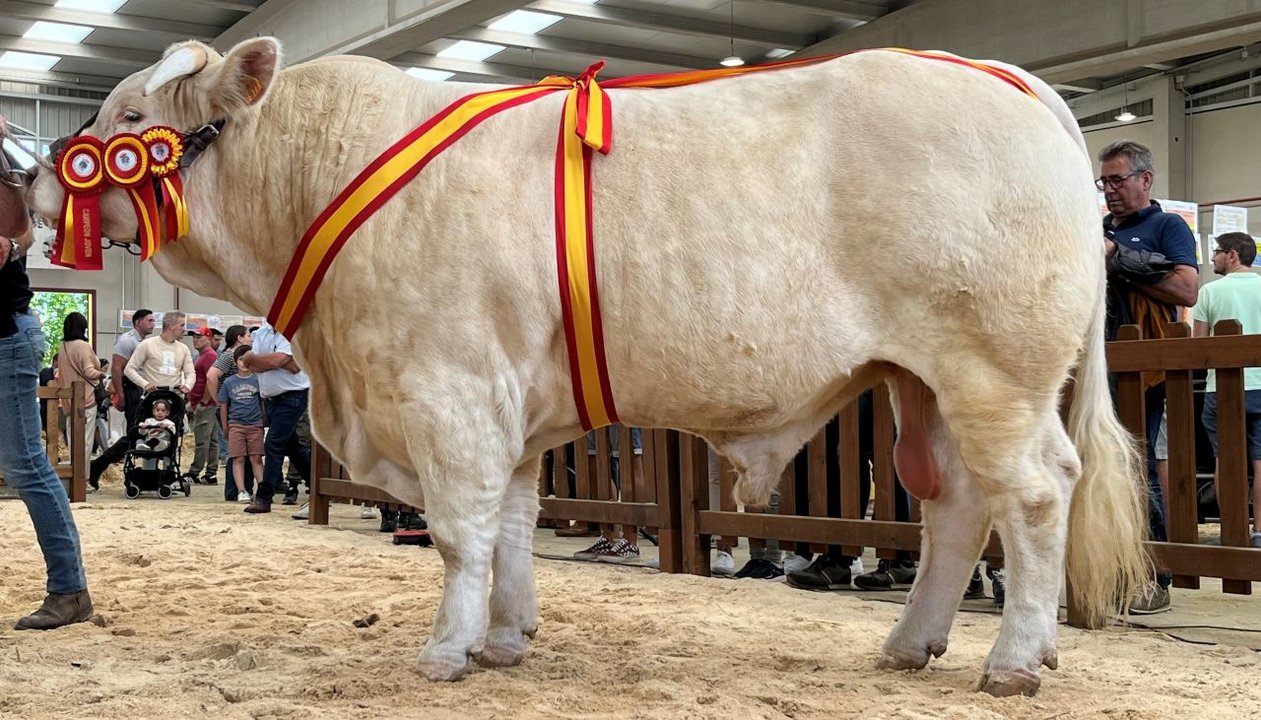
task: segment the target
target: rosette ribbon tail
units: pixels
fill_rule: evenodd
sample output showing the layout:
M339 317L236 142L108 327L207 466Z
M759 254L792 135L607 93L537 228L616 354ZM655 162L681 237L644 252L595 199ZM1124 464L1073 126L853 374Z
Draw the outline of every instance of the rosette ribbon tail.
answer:
M83 271L103 269L102 253L100 248L101 220L98 194L94 193L79 195L68 191L63 202L62 216L54 249L52 260L57 265Z

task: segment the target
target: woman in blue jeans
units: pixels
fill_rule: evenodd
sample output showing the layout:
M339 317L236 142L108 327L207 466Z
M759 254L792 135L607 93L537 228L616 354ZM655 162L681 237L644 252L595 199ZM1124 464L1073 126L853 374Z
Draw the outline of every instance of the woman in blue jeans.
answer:
M37 392L39 368L47 344L38 318L29 311L31 296L23 255L33 239L28 227L16 241L0 234L0 409L0 468L6 484L15 489L27 507L47 565L47 594L40 609L16 622L15 629L49 629L88 620L94 612L87 588L77 528L72 516L66 491L56 474L41 443ZM0 197L0 216L14 212ZM0 218L0 228L13 224L11 215Z

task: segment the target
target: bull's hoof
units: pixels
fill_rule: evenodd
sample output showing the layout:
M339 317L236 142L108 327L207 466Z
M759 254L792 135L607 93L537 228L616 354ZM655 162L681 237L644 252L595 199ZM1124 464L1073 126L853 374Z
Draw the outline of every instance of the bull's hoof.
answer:
M881 669L902 670L916 670L924 668L932 658L939 658L946 652L947 646L945 642L932 644L922 649L910 651L886 649L877 663L877 667Z
M528 631L523 631L508 627L493 628L488 631L483 650L477 661L482 668L508 667L520 664L526 655L528 643L528 639L534 636L536 629Z
M1038 674L1024 670L1016 670L1004 672L991 671L982 676L978 689L996 697L1007 697L1020 695L1031 697L1036 694L1040 686L1040 678Z
M430 681L435 682L449 682L461 679L466 673L470 667L469 658L476 658L481 654L476 652L452 653L426 646L419 656L415 671Z

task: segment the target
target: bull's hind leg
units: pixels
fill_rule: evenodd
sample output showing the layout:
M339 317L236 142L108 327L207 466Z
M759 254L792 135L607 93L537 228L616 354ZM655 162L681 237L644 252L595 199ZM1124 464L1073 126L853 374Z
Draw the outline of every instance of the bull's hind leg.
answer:
M941 492L938 499L922 503L923 527L920 567L903 613L885 642L879 667L895 669L920 669L933 657L940 657L946 650L949 631L971 573L989 533L990 526L989 509L985 496L961 460L957 444L945 426L932 398L924 416L929 421L925 431L942 476ZM904 395L908 388L900 387Z
M968 376L952 378L952 394L938 396L939 410L958 444L960 458L988 498L990 512L1002 538L1008 579L1002 629L986 664L980 688L994 695L1034 694L1039 686L1041 665L1056 666L1055 641L1059 589L1061 584L1068 502L1080 465L1059 420L1054 392L1038 397L1032 390L971 367ZM957 602L962 583L952 589L951 602ZM968 548L971 559L976 560L976 547Z
M515 666L525 657L528 639L534 637L538 623L538 606L532 558L532 540L539 510L537 483L541 458L535 456L515 470L501 506L499 535L495 548L493 562L493 583L490 594L490 622L479 664L485 667Z
M993 515L1003 543L1007 583L1006 600L1000 633L985 663L980 688L994 695L1033 695L1039 687L1041 666L1057 668L1056 636L1059 593L1062 581L1069 506L1073 489L1080 474L1080 461L1057 415L1052 411L1044 415L1039 440L1023 460L1028 460L1025 481L1001 489L992 498Z
M415 467L419 468L426 505L426 517L431 534L444 563L443 595L434 620L432 635L419 656L417 671L432 681L459 679L467 670L470 658L477 659L481 654L488 625L488 586L492 555L499 532L499 511L510 477L509 464L501 462L502 448L483 437L485 430L474 430L475 422L460 435L432 440L413 454ZM471 420L478 419L465 407L463 416ZM461 416L448 412L448 419ZM494 427L488 421L481 428Z

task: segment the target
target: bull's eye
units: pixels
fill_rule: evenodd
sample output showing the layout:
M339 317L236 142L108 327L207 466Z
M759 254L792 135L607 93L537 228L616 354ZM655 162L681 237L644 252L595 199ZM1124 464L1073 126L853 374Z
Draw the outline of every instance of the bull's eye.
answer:
M132 123L140 121L142 117L140 113L134 110L124 110L121 118L127 122L132 122Z
M86 178L91 176L96 171L96 161L87 153L81 153L72 158L72 168L75 175Z
M125 172L129 172L134 170L139 160L138 156L135 151L129 150L123 150L117 153L115 161L119 169Z

